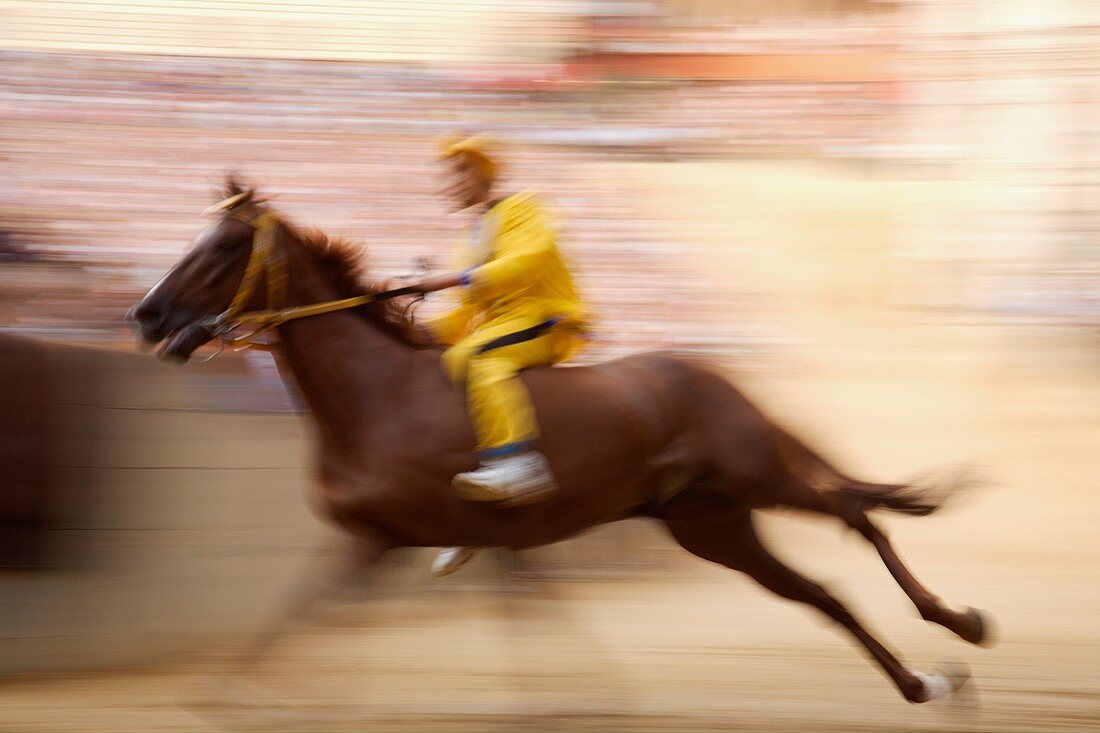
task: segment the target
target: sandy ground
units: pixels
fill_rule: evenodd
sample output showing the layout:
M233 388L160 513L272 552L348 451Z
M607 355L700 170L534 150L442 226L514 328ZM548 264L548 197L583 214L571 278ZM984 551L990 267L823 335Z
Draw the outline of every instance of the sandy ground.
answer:
M0 719L5 730L204 730L229 729L511 730L522 727L574 730L1094 730L1100 727L1100 611L1094 531L1100 507L1093 483L1098 431L1097 390L1072 365L1081 354L1061 341L992 352L959 333L937 352L908 351L896 333L878 337L890 343L889 370L872 357L838 356L819 366L819 376L753 376L748 385L774 413L785 415L866 476L903 476L941 460L962 459L981 465L996 485L963 498L952 511L927 519L887 519L897 545L921 577L950 602L990 609L999 621L1000 643L990 651L969 647L919 620L868 547L825 521L777 516L767 522L771 543L792 563L832 586L914 665L928 668L941 658L965 659L972 667L983 704L982 710L906 705L849 642L809 612L772 598L732 573L684 558L656 533L643 539L639 556L611 553L615 533L586 539L612 566L502 591L478 569L375 603L331 605L291 635L257 676L232 682L246 688L224 691L215 675L220 648L187 660L166 660L163 669L6 683L0 689ZM421 577L428 557L418 556L406 573Z
M159 669L5 682L0 688L0 728L11 731L336 730L588 730L1055 731L1100 729L1100 601L1095 530L1100 514L1094 471L1100 466L1100 382L1095 371L1096 344L1047 329L990 327L959 320L934 324L884 308L823 307L790 309L783 327L804 337L801 348L770 360L767 368L740 369L738 380L763 407L803 433L846 468L870 479L908 478L931 466L956 461L978 465L991 481L940 515L923 519L883 518L897 546L919 577L950 603L989 609L998 620L999 644L990 650L972 647L921 621L868 546L828 521L784 516L768 517L765 532L780 555L832 588L912 665L928 670L945 657L970 663L981 704L910 706L844 636L825 625L814 613L768 596L743 578L688 557L657 532L635 527L625 550L614 529L588 537L585 565L569 565L546 581L499 585L482 566L371 604L333 603L294 631L259 672L246 678L220 676L217 661L227 649L205 649L186 659L166 659ZM567 547L533 555L558 566L569 557ZM420 554L403 574L423 578L428 556Z

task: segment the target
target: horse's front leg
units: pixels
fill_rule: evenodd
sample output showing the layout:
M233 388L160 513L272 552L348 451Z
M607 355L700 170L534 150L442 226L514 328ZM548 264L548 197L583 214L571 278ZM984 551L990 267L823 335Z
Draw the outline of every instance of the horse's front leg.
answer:
M547 681L559 667L561 676L575 688L569 691L570 704L551 713L575 715L625 714L637 706L636 693L599 635L592 632L585 622L572 613L577 601L563 592L559 581L533 561L530 554L497 549L493 554L505 583L497 594L497 606L510 638L509 648L513 672L507 677L527 700L547 694Z
M318 602L334 597L341 591L364 583L370 570L394 546L382 537L368 534L349 538L342 538L334 555L326 555L309 563L276 616L254 638L234 661L235 671L246 672L255 668L280 638L315 607Z

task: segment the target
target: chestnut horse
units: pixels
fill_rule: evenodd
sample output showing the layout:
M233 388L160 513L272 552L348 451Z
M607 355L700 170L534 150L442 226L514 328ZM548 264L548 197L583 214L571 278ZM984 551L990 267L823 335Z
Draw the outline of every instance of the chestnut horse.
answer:
M419 343L399 301L378 299L378 288L363 284L354 248L317 232L298 230L247 189L229 178L217 221L201 233L188 253L130 312L142 338L171 360L186 361L199 346L215 338L225 341L242 324L277 335L279 366L302 394L313 415L319 502L330 519L353 535L358 549L351 565L370 564L391 548L454 546L527 548L559 541L596 525L637 516L662 520L678 543L697 556L745 573L774 594L814 606L853 635L908 701L919 703L951 693L963 680L961 675L923 674L905 666L826 589L783 564L762 543L753 524L754 510L779 505L838 517L870 541L922 617L975 644L989 641L985 615L975 609L953 610L916 580L868 514L878 508L922 516L934 512L957 485L923 486L864 482L846 475L765 416L723 377L703 366L668 355L642 354L595 366L535 369L524 373L543 431L541 446L560 484L560 491L544 502L512 508L465 501L451 490L451 476L475 467L474 438L461 396L446 382L437 350Z

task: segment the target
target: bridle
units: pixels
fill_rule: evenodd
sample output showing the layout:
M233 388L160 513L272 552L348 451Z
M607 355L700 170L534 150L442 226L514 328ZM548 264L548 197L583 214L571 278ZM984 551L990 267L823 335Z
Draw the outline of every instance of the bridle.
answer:
M254 229L249 259L237 291L227 308L219 314L200 320L194 324L205 329L219 342L218 350L206 360L214 358L227 346L239 349L248 348L271 350L272 344L258 340L261 336L287 321L351 308L418 292L415 288L407 287L347 298L299 306L284 307L287 278L284 252L276 246L276 232L281 220L276 212L252 203L251 192L243 192L227 198L205 210L204 215L223 212ZM265 274L267 290L267 307L261 310L245 311L245 307L255 290L261 273ZM230 335L238 329L251 327L251 331L238 336Z

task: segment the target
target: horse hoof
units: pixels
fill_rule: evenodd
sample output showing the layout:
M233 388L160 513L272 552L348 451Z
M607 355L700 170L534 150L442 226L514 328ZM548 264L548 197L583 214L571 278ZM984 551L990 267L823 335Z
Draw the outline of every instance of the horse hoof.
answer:
M913 674L923 684L921 692L909 698L910 702L918 703L926 703L935 701L956 702L962 699L962 695L968 692L972 686L970 670L965 663L957 661L946 661L940 663L935 671L928 674L913 670Z
M965 614L966 620L962 629L959 633L960 638L970 643L984 647L991 647L997 642L992 616L988 613L972 607L968 607Z

